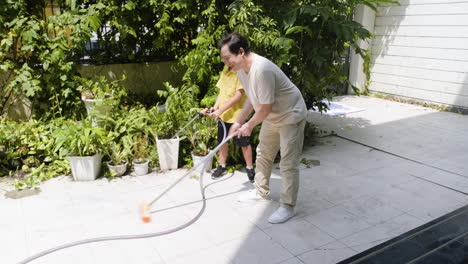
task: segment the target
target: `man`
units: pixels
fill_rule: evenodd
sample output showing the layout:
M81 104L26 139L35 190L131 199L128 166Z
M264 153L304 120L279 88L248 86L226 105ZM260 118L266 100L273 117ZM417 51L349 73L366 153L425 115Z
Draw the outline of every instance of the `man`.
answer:
M304 100L299 90L281 70L278 66L267 59L250 51L247 39L238 33L231 33L219 41L220 54L224 64L236 72L247 95L247 99L237 122L232 125L230 133L239 136L250 136L253 128L258 124L262 123L257 151L255 189L239 197L240 202L267 200L270 194L269 183L273 163L279 149L281 154L280 168L282 176L282 185L280 203L280 207L269 217L268 221L273 224L285 222L295 215L294 208L296 204L299 182L299 160L302 150L307 110ZM247 123L247 118L254 109L255 113Z

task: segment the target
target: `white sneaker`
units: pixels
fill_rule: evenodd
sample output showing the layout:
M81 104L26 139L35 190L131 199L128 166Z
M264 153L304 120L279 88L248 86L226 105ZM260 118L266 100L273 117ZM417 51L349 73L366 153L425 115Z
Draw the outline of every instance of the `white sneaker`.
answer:
M270 200L269 198L265 198L258 194L256 189L252 189L254 190L249 190L249 191L238 196L238 202L246 203L251 202L266 201Z
M295 213L294 208L290 208L282 207L281 206L268 218L268 222L272 224L276 224L285 222L294 216L295 216Z

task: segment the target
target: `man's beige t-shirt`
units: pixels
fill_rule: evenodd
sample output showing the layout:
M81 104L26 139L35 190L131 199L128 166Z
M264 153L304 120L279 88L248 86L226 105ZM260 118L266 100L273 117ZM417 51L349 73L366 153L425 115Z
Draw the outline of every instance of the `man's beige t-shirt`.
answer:
M248 99L256 112L262 104L272 104L272 112L266 117L265 121L272 123L287 124L292 124L297 123L305 119L307 114L307 109L304 100L300 91L289 79L282 71L279 67L269 60L259 55L253 53L253 61L249 73L242 70L237 71L238 76L245 91Z

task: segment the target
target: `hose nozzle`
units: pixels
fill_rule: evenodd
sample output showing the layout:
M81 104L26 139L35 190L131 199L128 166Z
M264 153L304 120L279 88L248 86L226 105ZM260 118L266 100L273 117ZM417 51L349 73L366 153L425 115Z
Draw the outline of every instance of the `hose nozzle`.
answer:
M201 116L206 116L208 114L213 112L213 109L211 108L205 108L203 109L197 113Z
M146 202L141 202L139 206L139 211L141 220L145 223L149 223L151 221L150 214L150 207L148 203Z

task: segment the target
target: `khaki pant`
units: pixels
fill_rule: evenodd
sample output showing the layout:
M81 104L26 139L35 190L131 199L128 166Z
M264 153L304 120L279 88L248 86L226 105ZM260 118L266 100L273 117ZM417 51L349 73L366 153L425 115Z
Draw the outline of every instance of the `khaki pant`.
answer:
M274 160L279 149L281 155L280 168L282 179L282 185L280 203L283 207L293 207L296 205L299 183L299 159L302 152L304 135L304 130L306 119L298 123L285 125L279 124L273 124L266 122L262 123L257 151L256 168L255 185L260 195L266 197L270 192L269 183Z

